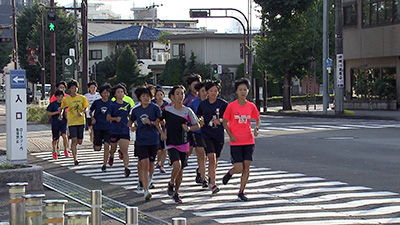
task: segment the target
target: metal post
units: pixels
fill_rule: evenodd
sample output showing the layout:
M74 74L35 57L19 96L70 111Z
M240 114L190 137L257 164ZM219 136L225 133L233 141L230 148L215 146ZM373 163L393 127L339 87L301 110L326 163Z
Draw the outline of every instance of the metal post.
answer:
M18 49L17 35L16 18L16 0L12 0L12 19L13 37L13 49L12 60L14 64L14 69L18 69Z
M26 225L42 225L43 223L42 200L45 196L45 194L28 194L23 196L25 199L25 219Z
M91 213L90 212L82 211L75 211L73 212L69 212L65 213L65 215L67 218L67 224L70 225L86 225L90 224L89 222Z
M80 44L79 39L78 28L77 21L78 23L77 8L77 4L76 0L74 0L73 4L74 10L74 16L75 20L74 24L75 28L75 65L75 72L74 79L77 80L78 80L78 73L80 70L80 55L79 46Z
M91 225L101 225L102 219L101 209L102 203L102 191L100 190L92 190L91 193L91 203L92 221Z
M29 184L25 182L15 182L13 183L7 183L7 186L9 186L9 196L10 194L9 201L9 206L10 224L13 225L18 225L25 224L25 207L23 195L25 194L25 187Z
M53 199L51 200L44 200L44 205L45 203L44 210L44 224L47 225L63 225L64 223L65 204L69 201L65 200L59 200Z
M324 0L323 3L323 113L327 115L327 109L329 106L328 84L327 58L328 59L329 54L328 35L328 0Z
M45 86L46 82L45 77L45 52L44 29L44 25L43 12L41 12L41 81L42 85L41 98L43 101L45 98ZM43 8L42 11L44 10Z
M88 81L88 70L89 72L88 65L88 56L89 52L88 47L88 25L87 21L88 11L88 5L87 0L82 0L81 9L81 14L82 34L82 86L81 84L82 89L82 93L87 93L88 89L87 85Z
M172 218L172 225L186 225L186 218L180 217L176 217L178 218Z
M342 0L335 0L335 18L336 42L335 46L336 50L336 55L343 54L343 43L342 14L343 14L342 7ZM337 83L339 74L339 71L335 70L335 114L339 114L339 115L344 113L344 87L340 87ZM338 63L337 61L337 65L339 65ZM343 61L342 64L344 64Z
M136 207L131 207L129 205L126 209L126 225L138 225L138 208Z
M49 92L49 96L50 96L55 92L56 76L56 42L55 37L56 39L55 32L57 31L52 31L54 32L50 32L50 77L51 89ZM50 0L50 7L55 7L54 0ZM51 10L56 10L54 9L53 9ZM46 88L44 87L43 87L41 88Z

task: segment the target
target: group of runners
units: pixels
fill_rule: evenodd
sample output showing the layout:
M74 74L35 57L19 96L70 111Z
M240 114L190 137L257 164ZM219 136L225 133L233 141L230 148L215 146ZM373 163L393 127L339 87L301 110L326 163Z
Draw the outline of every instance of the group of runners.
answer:
M166 101L164 92L161 88L150 85L138 86L134 92L139 102L136 106L133 101L127 94L126 85L120 83L112 87L107 84L97 87L97 83L93 81L88 84L89 92L85 96L78 94L79 83L73 79L68 84L61 82L56 85L57 89L47 110L48 115L52 117L53 151L53 158L57 159L60 154L57 152L59 137L63 137L65 157L69 156L68 149L67 126L71 143L71 149L75 166L79 165L77 154L77 145L82 143L85 125L87 124L94 150L99 151L104 148L103 164L101 168L102 172L107 172L107 166L112 167L114 163L114 153L118 152L119 159L123 160L125 177L129 177L131 173L129 166L129 144L131 139L130 132L135 130L136 136L134 147L134 154L138 159L138 190L143 190L145 201L150 200L152 196L150 189L156 188L152 178L156 167L161 173L166 173L164 166L168 155L168 161L172 168L167 190L167 194L177 203L182 203L179 191L183 177L183 169L188 165L188 156L195 150L198 164L195 181L204 188L209 188L212 194L217 194L220 190L216 181L216 171L224 144L224 138L225 130L229 137L233 167L223 176L222 183L227 184L233 174L241 174L241 181L238 198L243 201L247 201L244 191L249 175L255 144L254 136L258 136L258 128L260 124L260 116L259 112L254 104L246 100L250 87L250 82L246 79L235 80L235 90L238 98L230 103L219 97L220 87L219 81L202 81L199 74L191 74L186 80L189 92L181 85L174 85L168 94L170 102ZM256 124L253 130L250 123L251 119L255 119ZM69 96L64 93L66 86L69 91ZM208 169L206 163L208 159Z

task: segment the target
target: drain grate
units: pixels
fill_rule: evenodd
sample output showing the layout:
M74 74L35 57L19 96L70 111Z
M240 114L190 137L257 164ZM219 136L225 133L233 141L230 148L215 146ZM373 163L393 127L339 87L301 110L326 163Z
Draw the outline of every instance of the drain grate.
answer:
M81 186L68 181L45 172L43 172L43 185L48 188L62 194L67 197L84 205L91 208L91 191L88 189ZM105 196L102 196L102 213L107 216L124 224L126 220L126 209L127 205L121 203ZM154 224L169 224L169 223L160 219L151 216L146 214L139 211L138 216L139 220L139 224L144 224L149 225Z

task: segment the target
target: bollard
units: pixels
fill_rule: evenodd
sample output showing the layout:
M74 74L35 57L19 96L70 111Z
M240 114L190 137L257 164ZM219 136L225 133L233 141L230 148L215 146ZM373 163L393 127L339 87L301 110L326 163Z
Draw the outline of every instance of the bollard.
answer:
M128 206L126 209L126 225L138 225L138 208L136 207L132 207Z
M67 225L86 225L90 224L89 221L91 213L92 212L80 211L76 211L72 212L69 212L65 213L65 215L67 218Z
M25 198L25 224L28 225L43 225L42 200L45 196L45 194L27 194L22 196Z
M44 205L45 203L44 210L44 224L47 225L62 225L64 224L64 220L65 204L69 201L65 200L58 200L55 199L51 200L44 200Z
M92 190L91 193L91 208L92 218L91 225L101 225L102 221L101 207L102 205L102 191L100 190Z
M25 194L25 187L29 184L25 182L13 182L11 183L7 183L7 186L9 186L9 203L10 225L18 225L25 224L25 207L23 195Z
M186 225L186 218L180 217L176 217L178 218L172 218L172 225Z

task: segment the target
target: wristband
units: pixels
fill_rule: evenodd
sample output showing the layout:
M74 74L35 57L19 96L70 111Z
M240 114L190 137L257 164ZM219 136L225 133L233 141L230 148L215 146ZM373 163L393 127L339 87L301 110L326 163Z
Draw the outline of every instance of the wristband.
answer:
M190 127L188 126L187 132L190 132Z

